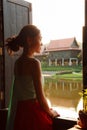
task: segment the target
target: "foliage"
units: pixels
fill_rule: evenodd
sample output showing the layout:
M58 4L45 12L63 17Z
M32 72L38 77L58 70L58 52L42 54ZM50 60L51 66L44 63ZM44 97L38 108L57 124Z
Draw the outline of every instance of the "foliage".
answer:
M87 114L87 87L85 90L84 88L82 92L79 92L80 95L83 99L83 108L84 112L86 112Z
M44 63L42 60L41 64L42 68L46 68L48 66L47 62L44 61Z

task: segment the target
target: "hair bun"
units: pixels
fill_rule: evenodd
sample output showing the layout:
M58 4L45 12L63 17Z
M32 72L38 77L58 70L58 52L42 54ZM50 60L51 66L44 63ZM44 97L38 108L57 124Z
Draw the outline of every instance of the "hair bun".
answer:
M19 45L17 43L17 36L12 36L14 37L8 37L10 38L6 39L6 45L8 49L14 51L15 52L19 50Z

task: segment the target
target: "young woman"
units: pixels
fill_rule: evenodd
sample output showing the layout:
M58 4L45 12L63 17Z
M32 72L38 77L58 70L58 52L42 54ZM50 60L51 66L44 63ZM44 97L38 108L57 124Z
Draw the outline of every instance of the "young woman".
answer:
M56 112L49 108L47 101L44 95L44 93L42 87L42 79L40 61L35 58L34 57L34 52L39 53L41 48L42 43L41 40L41 35L40 31L36 26L32 25L27 25L23 27L19 34L15 37L9 38L7 39L7 43L6 45L8 50L16 52L17 51L22 47L23 49L23 53L15 63L14 72L14 82L13 87L11 93L11 100L8 114L7 125L6 129L9 130L52 130L52 118L59 115Z

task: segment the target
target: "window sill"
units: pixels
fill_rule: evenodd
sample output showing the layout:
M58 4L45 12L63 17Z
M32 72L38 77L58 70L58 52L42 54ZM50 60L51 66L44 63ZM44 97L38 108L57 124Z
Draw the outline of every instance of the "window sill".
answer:
M73 119L69 118L59 117L57 117L53 119L53 130L57 130L58 129L63 130L67 130L71 128L75 125L76 125L77 121Z

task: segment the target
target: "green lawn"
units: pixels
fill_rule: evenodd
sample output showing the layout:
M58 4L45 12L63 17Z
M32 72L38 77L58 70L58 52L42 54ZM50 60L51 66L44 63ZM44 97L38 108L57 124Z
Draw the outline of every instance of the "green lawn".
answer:
M82 66L56 66L58 67L53 66L47 67L49 66L45 67L42 67L42 71L55 71L56 74L51 77L51 79L56 79L54 80L58 79L62 79L69 80L67 79L74 80L82 80ZM70 73L69 74L69 72L70 72Z
M64 74L54 75L53 78L54 78L57 79L55 78L60 79L68 79L73 80L71 79L76 80L82 80L82 73L80 72L81 73L76 73L68 74Z
M42 67L42 71L66 71L79 72L82 70L82 66L45 66L47 67Z

